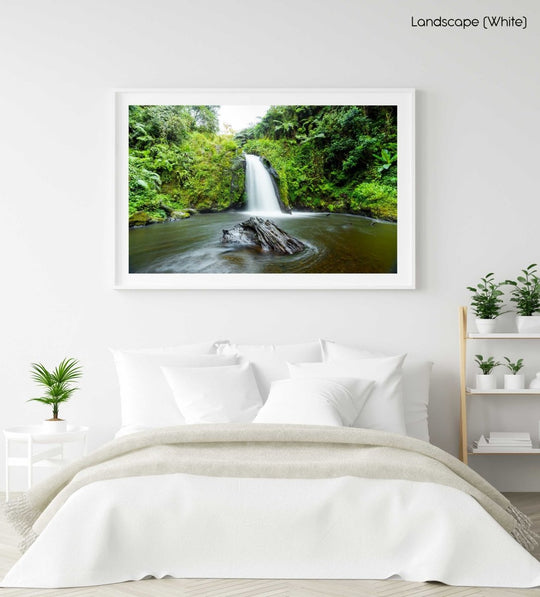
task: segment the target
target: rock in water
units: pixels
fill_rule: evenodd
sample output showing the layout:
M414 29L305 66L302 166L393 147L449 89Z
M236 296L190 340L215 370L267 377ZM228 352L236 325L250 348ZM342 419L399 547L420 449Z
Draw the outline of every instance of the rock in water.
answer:
M259 247L265 251L269 251L281 254L294 254L300 252L305 249L305 244L299 240L289 235L270 220L259 217L252 217L228 230L223 230L222 243L237 244L246 246Z

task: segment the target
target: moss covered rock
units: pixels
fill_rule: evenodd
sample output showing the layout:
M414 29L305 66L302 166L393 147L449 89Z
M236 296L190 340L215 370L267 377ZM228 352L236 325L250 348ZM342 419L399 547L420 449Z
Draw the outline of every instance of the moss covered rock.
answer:
M148 212L139 211L132 214L129 218L129 227L136 227L145 226L151 223L152 217Z
M150 213L146 211L139 211L132 214L129 218L129 227L141 227L156 223L164 222L167 218L161 213Z
M185 210L175 210L170 213L169 219L174 220L179 220L189 218L191 215L189 211Z

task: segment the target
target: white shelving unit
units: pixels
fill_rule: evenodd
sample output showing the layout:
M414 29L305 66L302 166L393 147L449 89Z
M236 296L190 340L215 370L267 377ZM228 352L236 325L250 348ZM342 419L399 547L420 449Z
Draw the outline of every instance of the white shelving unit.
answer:
M540 396L540 390L531 389L515 390L498 389L487 391L474 389L467 387L467 345L469 341L480 340L507 340L540 340L540 334L496 333L490 334L468 333L467 328L467 307L460 307L459 312L460 345L460 458L466 465L468 462L468 456L472 454L492 455L511 454L540 454L540 448L498 450L492 449L469 449L468 432L467 404L469 399L475 396Z

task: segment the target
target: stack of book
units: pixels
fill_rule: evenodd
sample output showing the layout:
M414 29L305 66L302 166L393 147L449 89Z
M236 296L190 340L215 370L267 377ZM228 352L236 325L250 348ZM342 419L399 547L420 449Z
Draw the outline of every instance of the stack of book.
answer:
M483 434L477 441L473 442L473 453L506 452L530 452L533 448L531 438L529 432L491 432L486 438Z

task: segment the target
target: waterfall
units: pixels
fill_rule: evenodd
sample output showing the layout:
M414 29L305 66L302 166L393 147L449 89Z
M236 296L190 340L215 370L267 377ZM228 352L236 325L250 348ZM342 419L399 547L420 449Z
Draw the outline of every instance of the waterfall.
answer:
M272 179L258 155L246 154L246 183L247 205L248 211L280 215L281 213L280 207Z

